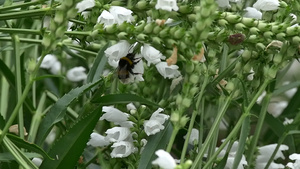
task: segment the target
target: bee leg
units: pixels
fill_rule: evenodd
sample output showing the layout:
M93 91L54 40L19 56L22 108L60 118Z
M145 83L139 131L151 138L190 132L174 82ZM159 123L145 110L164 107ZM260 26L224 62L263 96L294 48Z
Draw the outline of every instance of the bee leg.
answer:
M137 64L142 58L135 58L133 64Z

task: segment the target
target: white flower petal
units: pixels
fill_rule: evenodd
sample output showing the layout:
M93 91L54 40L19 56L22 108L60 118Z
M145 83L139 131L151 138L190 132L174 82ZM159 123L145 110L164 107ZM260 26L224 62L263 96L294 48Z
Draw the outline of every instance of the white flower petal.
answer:
M264 146L260 147L259 146L259 151L260 155L257 156L256 163L267 163L275 149L277 145L278 144L271 144L269 145ZM274 159L275 160L279 158L285 159L284 155L283 155L282 151L288 150L288 146L284 145L280 145L280 147L275 156Z
M32 161L37 167L41 167L40 166L43 160L40 158L33 158Z
M165 169L174 169L176 167L176 163L173 157L167 152L163 150L158 150L154 153L159 157L156 160L152 161L153 166L154 165L158 165L160 168Z
M253 4L253 7L259 10L266 11L277 10L279 6L279 1L277 0L257 0L257 2Z
M118 123L127 121L129 116L128 114L121 111L113 107L105 106L103 106L102 109L103 112L105 112L100 118L100 120L104 120L104 119L111 122L116 122Z
M52 74L59 74L61 70L61 62L58 61L56 62L51 66L50 71Z
M247 7L246 9L245 7L246 13L245 12L244 17L258 19L262 19L262 13L255 8L251 7Z
M130 110L128 111L132 110L136 110L136 108L134 104L132 103L130 103L126 105L127 110Z
M288 157L290 158L288 159L295 160L300 160L300 154L294 153Z
M40 66L40 68L48 69L52 67L54 63L55 65L56 61L57 63L58 61L55 55L51 54L47 54L44 58ZM39 56L38 61L40 58Z
M134 145L130 142L126 141L122 141L114 143L111 147L113 147L114 148L110 155L111 155L112 158L121 158L129 156L129 155L135 151Z
M150 64L156 64L160 62L162 60L160 59L165 59L166 57L161 54L160 51L157 50L151 46L147 44L145 44L142 48L141 53L143 56L147 61L147 65L150 66Z
M87 78L87 74L85 72L86 69L84 67L80 66L81 67L75 67L69 70L68 71L66 75L67 79L73 82L78 82L86 79Z
M120 58L125 57L128 53L130 46L130 45L127 41L123 40L120 41L116 44L108 48L104 51L106 55L109 59L112 59L116 61L120 60Z
M114 16L110 13L108 11L104 10L98 18L97 21L99 23L104 24L104 27L115 24L116 22Z
M285 121L282 123L285 125L292 124L294 120L295 119L289 119L285 117Z
M180 68L176 65L174 65L168 66L166 62L158 62L160 63L156 64L156 67L159 73L165 78L170 78L168 79L176 78L181 75L179 71L176 69Z
M161 109L163 108L159 108L151 115L150 120L156 120L161 124L163 124L165 121L166 120L171 116L164 114L159 113L165 110Z
M155 120L145 120L144 123L144 128L145 132L149 137L149 135L153 135L159 132L164 129L164 127L159 121Z
M126 127L114 127L110 129L109 129L105 132L107 135L105 139L111 142L116 142L125 140L131 133L130 129Z
M76 7L78 10L78 12L81 12L87 9L91 8L95 6L95 0L84 0L82 1L78 3L77 3Z
M90 145L94 147L101 147L106 146L110 144L106 139L105 141L105 137L97 133L93 132L94 133L91 133L90 137L91 137L87 144L88 145Z
M179 8L178 8L176 0L157 0L157 4L155 6L156 9L160 9L168 11L173 11L171 10L178 11Z
M188 144L194 145L194 142L198 143L199 135L199 130L194 128L193 128L191 132L190 138L188 142L190 143ZM184 139L186 139L186 135L185 134Z
M278 101L272 102L272 100L268 106L268 112L274 116L274 117L278 117L286 107L287 107L288 103L289 102L285 101L281 100L283 101Z
M116 21L119 25L126 21L126 22L130 23L135 20L134 19L132 15L131 16L132 12L132 11L123 7L117 6L111 6L109 10L110 12L114 17Z
M217 3L219 7L224 8L230 8L231 7L229 3L229 0L217 0L216 3Z

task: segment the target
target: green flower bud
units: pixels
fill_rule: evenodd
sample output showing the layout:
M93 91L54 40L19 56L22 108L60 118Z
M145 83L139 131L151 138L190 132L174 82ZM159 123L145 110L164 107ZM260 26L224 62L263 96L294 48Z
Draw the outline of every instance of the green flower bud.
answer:
M281 41L284 41L286 36L286 34L284 33L278 33L276 36L277 39Z
M169 34L170 28L169 27L166 27L160 31L159 35L161 38L165 38L170 35Z
M57 25L54 20L51 19L50 26L50 28L51 32L55 32L57 28Z
M238 62L235 66L234 70L235 72L239 72L240 71L242 67L242 63L240 62Z
M136 8L140 10L143 10L147 8L147 2L143 0L142 1L138 1L137 5L136 3Z
M275 78L277 73L277 69L276 69L273 67L270 68L269 66L265 66L263 69L265 78L272 79L274 79Z
M258 37L255 35L250 35L248 39L248 41L254 43L258 42Z
M289 46L287 50L286 56L287 55L289 57L293 57L294 56L296 52L298 52L299 49L296 48L292 46Z
M63 3L64 6L67 7L66 9L72 6L74 1L72 0L64 0Z
M64 15L62 11L57 11L55 15L54 21L58 24L61 24L62 23L64 19Z
M300 43L300 37L298 36L294 36L292 39L292 43L296 45L299 45Z
M245 66L244 64L243 71L247 73L250 72L250 71L252 67L253 63L249 61L250 62L245 63L247 64Z
M190 160L185 161L182 165L183 169L187 169L191 167L190 166L194 163Z
M241 23L237 23L236 25L235 23L235 29L239 30L240 31L244 31L244 27L245 28L247 27L245 25Z
M126 30L129 25L127 22L123 22L123 23L117 26L117 27L120 32L125 32Z
M161 38L157 37L152 37L152 41L154 45L159 45L159 47L162 43L163 45L163 42Z
M242 23L248 27L252 27L256 25L254 24L256 20L252 18L243 18L241 21Z
M293 27L288 27L286 30L287 35L290 36L297 35L299 31L299 28L295 26Z
M56 37L61 37L59 38L63 37L64 34L66 29L65 26L62 26L58 28L55 33Z
M31 73L35 70L36 64L36 60L32 59L29 59L27 66L27 70L30 74Z
M258 53L256 51L252 51L251 58L255 59L256 58L258 57Z
M219 19L218 22L219 25L225 27L228 25L228 21L224 19Z
M202 23L204 22L197 21L196 26L196 28L199 32L205 29L206 26L204 26L206 25Z
M262 43L258 43L255 45L258 50L265 50L265 45Z
M242 54L243 61L248 61L251 57L251 51L249 50L244 50L244 52Z
M273 61L275 65L277 65L281 63L282 59L282 55L279 53L275 54L275 56L273 57Z
M187 16L189 21L191 22L195 22L196 20L196 14L190 14Z
M181 95L179 93L176 97L176 104L179 105L181 104L183 99Z
M265 32L264 32L263 36L268 39L272 39L273 34L274 36L273 32L269 31Z
M152 32L155 25L155 23L153 22L151 23L146 24L146 26L144 28L144 33L149 34Z
M173 48L173 45L178 43L174 40L172 39L168 39L164 42L167 42L165 43L166 47L171 48Z
M114 25L109 25L105 27L105 32L109 34L113 34L117 31L117 27L116 24L112 24Z
M234 92L235 87L234 83L230 81L226 84L225 90L226 89L230 94L233 90Z
M183 28L179 28L175 31L174 36L174 38L177 39L181 39L185 34L185 30Z
M184 116L180 118L180 123L179 121L180 125L180 129L181 128L185 127L186 124L189 120L190 119L186 116Z
M195 96L195 94L199 92L199 87L192 87L189 92L190 97L191 96Z
M148 95L152 94L151 93L151 89L149 87L145 86L143 89L143 94Z
M186 108L190 107L190 106L192 102L192 100L188 98L184 98L182 101L182 105Z
M179 12L185 14L192 13L193 10L192 5L182 5L180 6L179 7Z
M283 26L281 25L272 25L272 28L271 29L273 33L278 33L282 31Z
M201 7L200 13L202 17L202 18L206 18L211 15L211 9L209 8L204 8L206 7L202 8Z
M179 123L180 117L180 116L178 112L177 111L173 111L171 114L170 121L174 123L175 125L178 121Z
M128 34L125 32L121 32L117 35L118 39L123 40L129 39L128 38Z
M136 37L138 41L142 41L141 42L145 41L148 37L147 35L140 33L142 34L140 34Z
M283 1L280 1L279 6L279 7L284 8L288 7L287 3Z
M136 27L135 30L138 32L142 32L143 31L146 24L146 22L144 21L140 21Z
M206 40L210 31L208 30L210 29L206 29L202 31L199 37L200 40Z
M260 31L259 29L255 27L251 27L249 30L251 34L253 34L257 35L261 32Z
M77 14L77 9L75 8L70 9L68 10L66 18L74 18Z
M42 43L45 48L48 48L51 44L51 36L49 34L45 34L43 38Z
M259 25L257 26L259 30L264 31L266 31L270 30L271 26L268 24L261 21L257 24Z
M168 102L164 99L163 99L157 104L161 107L165 107L168 106Z
M161 32L162 28L161 26L157 25L156 25L153 30L153 33L157 35L158 34Z
M230 23L237 23L241 21L241 17L237 15L230 14L226 14L228 15L224 18Z
M192 74L189 79L190 82L194 84L197 84L199 81L199 76L200 75Z

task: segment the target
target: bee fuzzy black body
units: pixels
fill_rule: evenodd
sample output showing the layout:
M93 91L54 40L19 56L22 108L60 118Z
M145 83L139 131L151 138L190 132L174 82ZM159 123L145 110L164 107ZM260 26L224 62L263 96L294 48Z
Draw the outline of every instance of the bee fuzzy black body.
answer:
M134 73L133 70L134 66L142 59L140 58L134 58L135 54L134 53L130 53L126 55L128 56L123 57L119 60L118 69L118 77L122 82L126 82L130 75L131 74L135 75L140 73Z

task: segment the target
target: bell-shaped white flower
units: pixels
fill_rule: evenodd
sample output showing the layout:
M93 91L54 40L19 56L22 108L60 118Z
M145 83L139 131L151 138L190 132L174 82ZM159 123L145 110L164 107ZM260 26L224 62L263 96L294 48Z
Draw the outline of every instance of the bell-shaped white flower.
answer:
M198 143L199 135L199 130L194 128L193 128L191 132L191 134L188 142L190 143L188 144L194 145L194 143ZM186 136L184 136L184 139L186 139Z
M150 120L156 120L162 124L169 118L169 115L159 113L163 111L163 109L161 108L159 108L151 115Z
M158 165L160 168L165 169L175 169L176 165L176 163L174 159L169 153L165 151L160 149L161 150L158 150L154 153L159 157L153 161L152 162L153 165Z
M153 135L159 132L164 129L164 125L163 124L169 117L169 116L164 114L160 114L161 110L162 112L163 110L164 109L160 108L158 110L153 113L149 120L145 120L144 123L144 128L145 132L149 137L149 135Z
M256 169L265 168L265 167L267 163L274 151L277 145L278 144L271 144L269 145L263 146L258 148L259 150L259 154L256 159ZM285 159L284 155L283 155L282 151L288 150L288 146L284 145L280 145L279 149L276 154L274 158L274 160L278 159L279 158ZM270 166L270 168L283 168L285 167L281 164L278 164L274 162L272 162Z
M105 112L100 118L100 120L104 120L104 119L111 122L119 123L127 121L129 116L128 114L121 111L113 107L105 106L103 106L102 109L103 112Z
M290 161L291 160L295 160L295 162L294 163L290 162L287 164L287 168L288 167L292 169L299 169L300 167L300 154L295 153L289 156Z
M253 6L255 8L258 10L264 11L268 11L277 10L279 6L279 1L277 0L256 0L258 1L254 3Z
M157 4L155 6L156 9L160 9L168 11L173 11L171 10L178 11L179 8L178 8L176 0L157 0Z
M175 78L181 75L179 71L178 70L179 67L176 65L174 65L168 66L166 62L158 62L160 63L156 64L156 67L158 71L164 78L168 78L170 79Z
M106 49L104 52L107 58L108 57L110 59L117 61L121 60L120 59L120 58L125 57L128 53L130 46L130 45L127 41L123 40L120 41L116 44Z
M86 79L87 78L87 74L85 72L86 69L84 67L80 66L79 67L75 67L67 71L66 75L67 79L73 82L78 82Z
M129 155L135 151L135 148L132 142L126 141L120 141L115 143L110 147L113 147L113 150L110 155L111 155L112 158L121 158L129 156Z
M84 0L82 1L78 3L77 2L76 9L78 9L78 12L81 12L87 9L91 8L95 6L95 0Z
M58 61L56 62L51 66L50 71L52 74L59 74L61 70L61 62Z
M143 58L147 60L147 65L150 66L150 64L157 64L157 63L161 62L161 59L165 59L166 57L161 54L160 51L157 50L151 46L147 44L145 44L142 48L141 53L143 56Z
M230 8L231 7L229 3L229 0L216 0L216 2L220 8Z
M105 138L105 137L95 132L93 132L92 134L91 132L90 139L87 144L88 145L90 145L94 147L102 147L106 146L110 144Z
M97 21L99 23L104 24L104 27L115 24L116 22L114 16L109 12L105 10L104 10L98 18Z
M129 111L132 110L136 110L136 108L134 104L132 103L130 103L126 105L126 107Z
M248 18L261 19L262 19L262 13L255 8L251 7L247 7L246 9L245 7L246 14L245 12L244 17Z
M109 129L105 132L107 135L105 139L111 142L117 142L122 141L128 138L128 137L131 133L130 129L126 127L112 127L114 128Z
M131 16L132 12L132 11L123 7L117 6L111 6L109 10L109 12L113 15L115 20L119 25L126 21L126 22L130 23L135 20L134 19L132 15Z
M294 119L289 119L285 117L285 122L284 120L283 125L288 125L293 123Z
M278 101L273 101L271 100L270 104L268 106L268 112L274 116L274 117L278 117L283 111L287 106L288 104L288 102L284 100Z
M58 61L55 55L51 54L47 54L43 59L42 64L41 62L40 68L49 69L57 62L58 62ZM40 58L39 56L38 61Z

